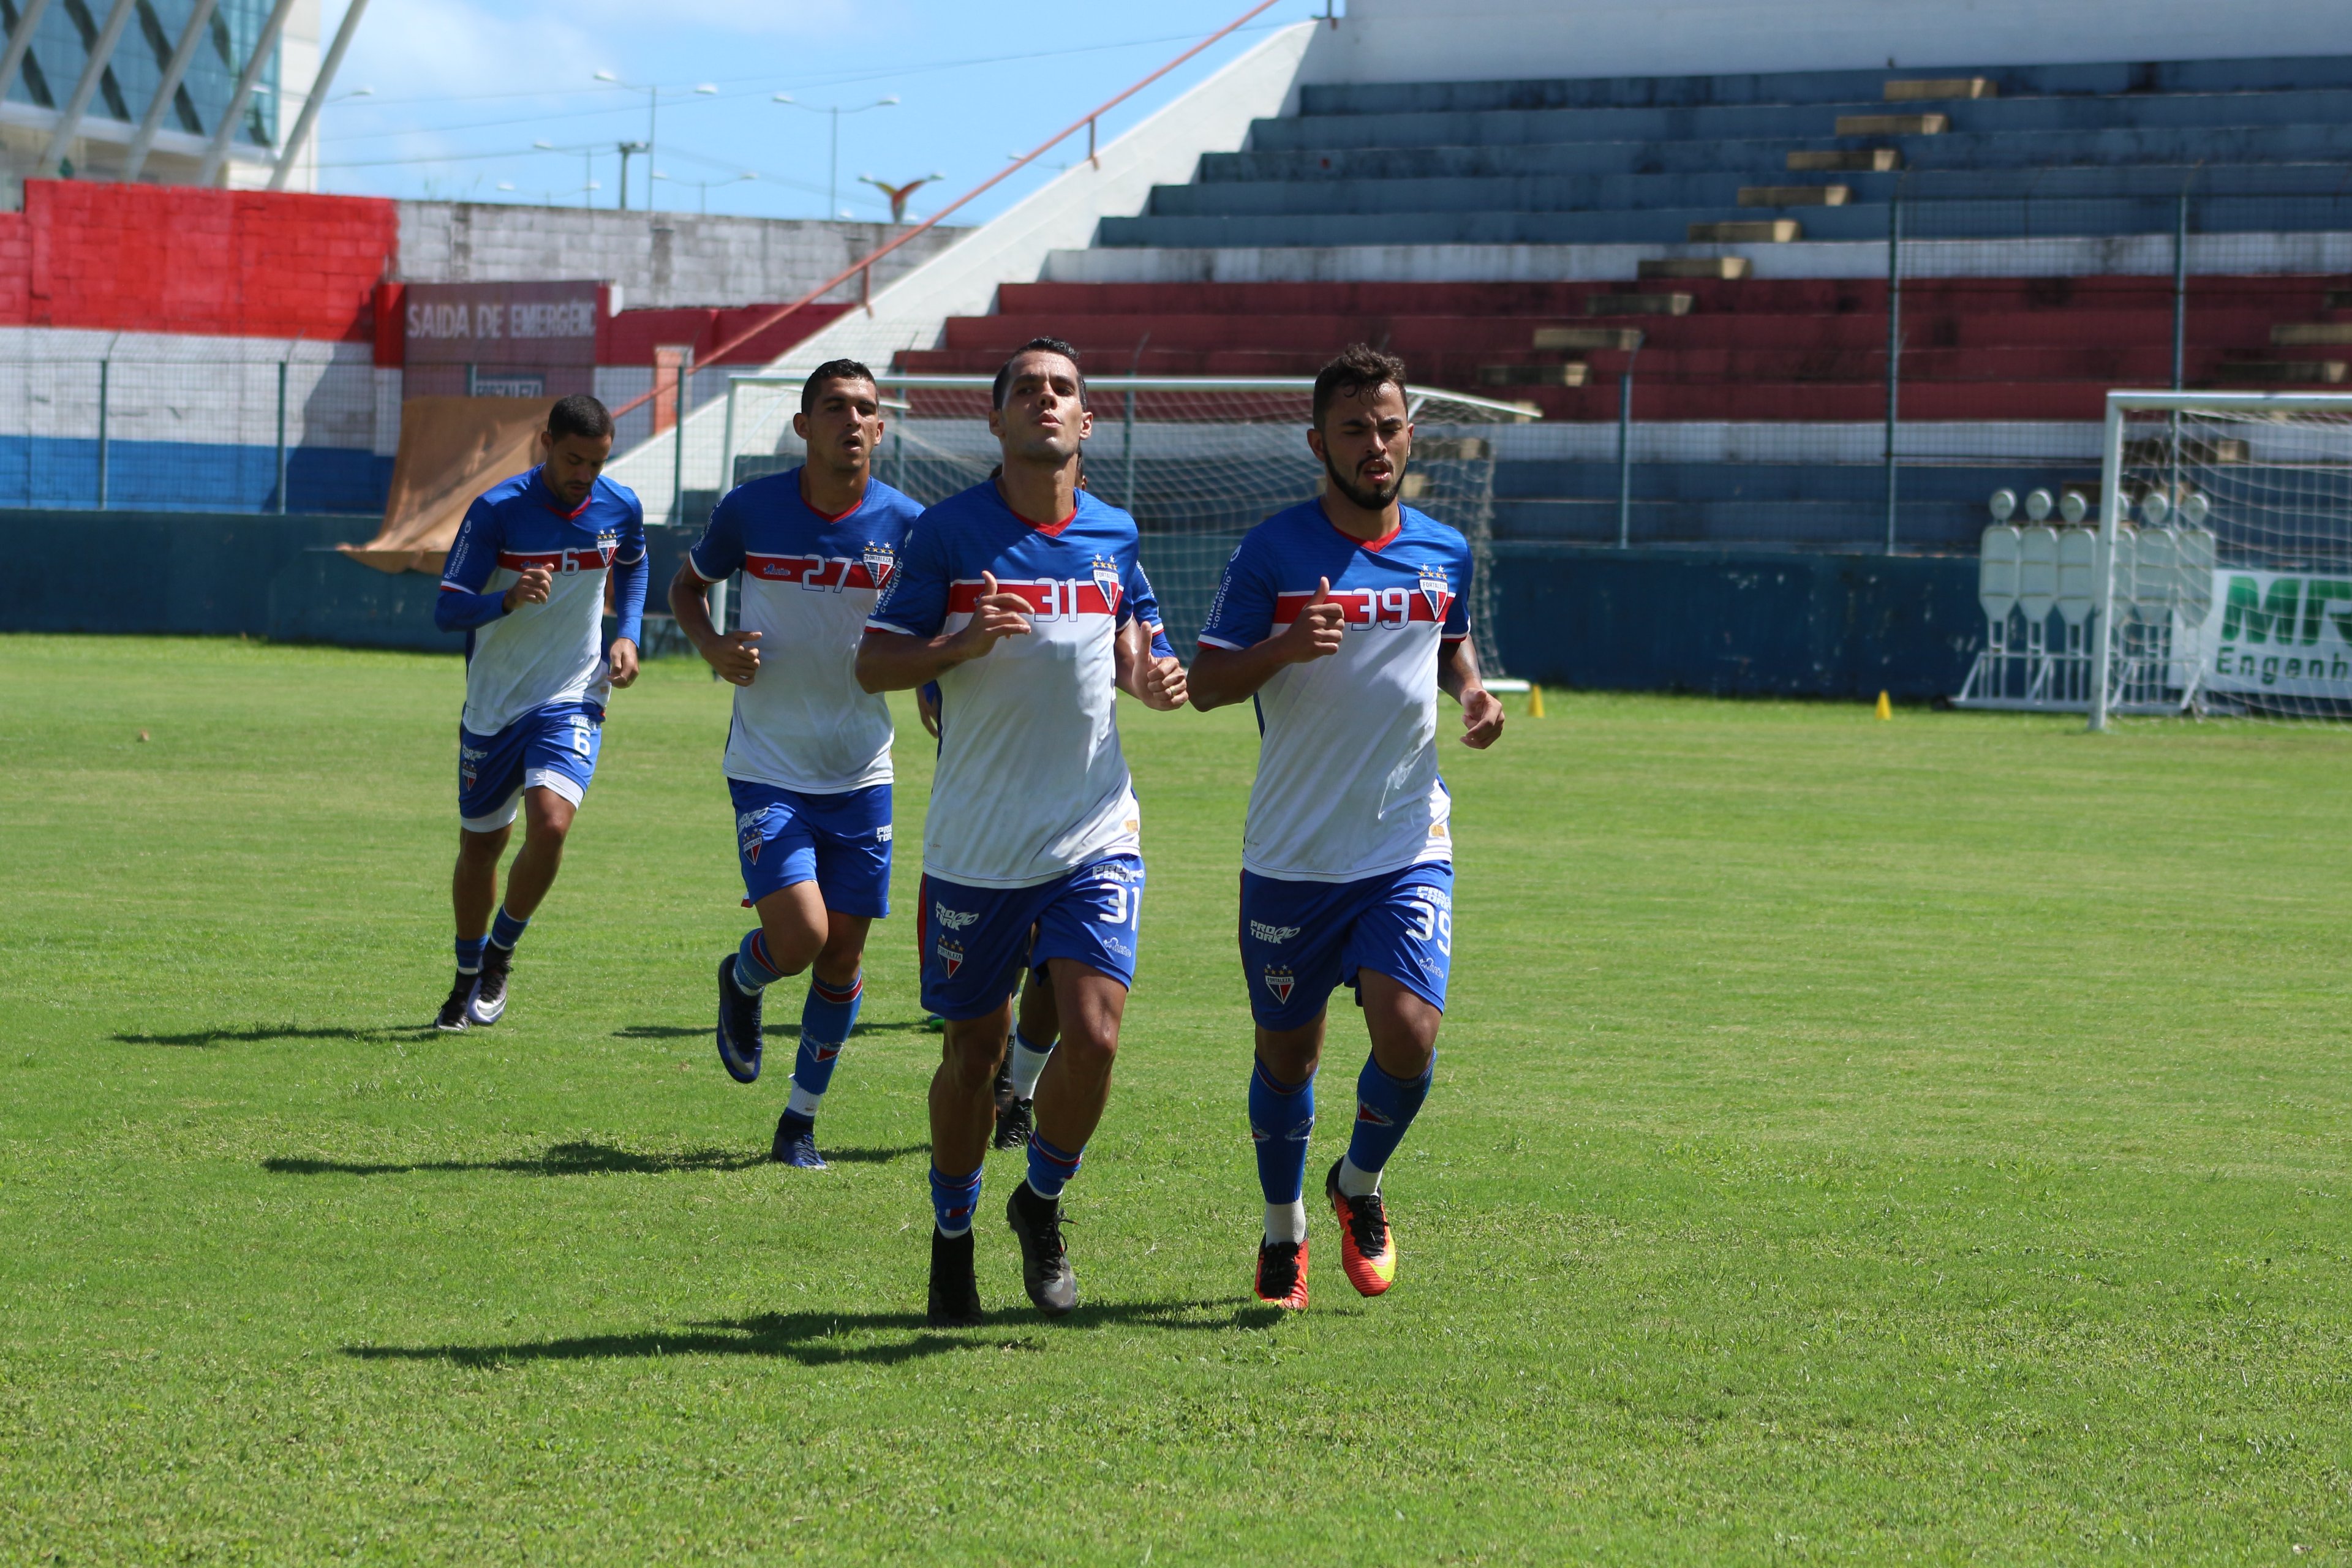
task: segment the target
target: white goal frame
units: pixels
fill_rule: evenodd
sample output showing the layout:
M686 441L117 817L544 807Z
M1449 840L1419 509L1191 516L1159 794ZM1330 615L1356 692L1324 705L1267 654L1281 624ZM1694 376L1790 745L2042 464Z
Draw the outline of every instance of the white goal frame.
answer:
M2352 395L2110 391L2106 396L2102 447L2102 475L2095 579L2095 636L2094 641L2088 730L2101 732L2108 727L2116 640L2113 631L2117 546L2126 504L2122 495L2126 415L2133 413L2194 413L2203 411L2245 414L2308 412L2329 413L2352 418Z

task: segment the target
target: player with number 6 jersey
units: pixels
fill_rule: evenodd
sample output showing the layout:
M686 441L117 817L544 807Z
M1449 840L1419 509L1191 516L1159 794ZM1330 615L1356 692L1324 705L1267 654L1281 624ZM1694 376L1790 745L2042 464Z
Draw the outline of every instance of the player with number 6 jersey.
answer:
M740 1084L758 1079L764 1050L762 997L768 985L809 972L790 1092L770 1149L778 1163L823 1170L814 1122L863 1001L862 957L871 921L887 915L892 843L892 723L886 699L859 687L853 667L867 616L893 577L919 503L871 477L885 425L873 373L856 360L821 363L806 380L793 427L808 447L803 466L746 482L725 496L669 588L677 623L717 673L737 687L725 762L742 880L759 921L719 963L716 1043L722 1067ZM722 635L709 617L707 587L740 572L743 581L739 629Z
M555 401L536 440L540 466L492 487L469 506L447 555L434 615L437 627L467 632L466 700L459 732L459 847L452 881L457 977L435 1022L446 1033L496 1024L506 1011L513 951L556 877L570 826L594 774L609 691L633 683L649 565L642 508L633 492L601 476L614 441L613 417L596 398L576 394ZM524 845L509 868L505 898L498 899L497 870L519 809L525 819ZM601 639L608 587L618 625L608 649Z
M1380 1188L1381 1173L1428 1094L1452 956L1454 874L1449 796L1436 761L1436 700L1441 689L1461 701L1467 745L1483 750L1501 732L1502 709L1481 684L1467 619L1473 558L1460 532L1399 502L1412 437L1401 362L1357 344L1318 375L1309 447L1327 468L1325 495L1272 516L1247 534L1229 563L1203 631L1191 682L1199 709L1255 700L1262 747L1244 832L1239 942L1256 1037L1247 1105L1266 1212L1255 1277L1260 1299L1293 1310L1307 1305L1307 1237L1303 1184L1329 994L1342 984L1355 988L1370 1036L1347 1151L1327 1173L1326 1194L1339 1222L1342 1271L1364 1296L1384 1293L1395 1279L1397 1252Z

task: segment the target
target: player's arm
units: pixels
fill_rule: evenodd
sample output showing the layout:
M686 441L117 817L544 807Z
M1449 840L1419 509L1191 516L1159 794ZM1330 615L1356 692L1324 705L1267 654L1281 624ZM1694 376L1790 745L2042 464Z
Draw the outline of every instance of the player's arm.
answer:
M1202 711L1248 700L1284 666L1309 662L1337 654L1344 638L1344 609L1330 600L1328 578L1320 578L1316 595L1286 628L1242 647L1228 647L1209 641L1206 629L1190 674L1191 702Z
M1464 743L1476 750L1490 747L1502 732L1506 716L1500 700L1485 689L1477 666L1475 644L1467 636L1443 641L1439 657L1439 681L1441 689L1456 700L1462 707L1465 725Z
M992 573L983 572L981 589L969 621L956 632L922 636L869 622L856 656L855 674L862 689L869 692L915 689L930 682L950 668L986 655L1003 637L1030 634L1029 604L1017 595L1000 593ZM895 589L890 603L895 607L901 602Z
M435 625L443 631L472 630L504 616L523 605L545 603L551 589L552 571L543 566L531 567L500 595L481 591L497 564L499 541L497 514L479 499L469 509L451 546L435 606Z
M616 626L615 637L607 655L611 682L615 689L625 689L637 678L644 609L650 581L651 563L639 510L635 525L622 534L611 570Z
M709 616L707 590L741 567L744 556L740 520L731 494L717 505L701 540L692 546L668 588L668 601L676 625L718 676L734 685L750 686L756 678L760 668L759 632L748 630L721 635Z
M1117 687L1156 710L1171 710L1185 705L1189 693L1187 675L1159 626L1147 625L1139 616L1128 620L1117 632L1114 647Z

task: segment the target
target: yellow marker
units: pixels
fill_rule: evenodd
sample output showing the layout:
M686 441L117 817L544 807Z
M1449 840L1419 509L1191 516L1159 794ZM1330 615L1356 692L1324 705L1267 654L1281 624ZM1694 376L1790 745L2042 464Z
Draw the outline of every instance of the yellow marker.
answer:
M1876 717L1882 721L1890 721L1893 715L1889 694L1883 689L1878 696L1875 708Z
M1528 717L1539 720L1545 716L1545 712L1540 685L1531 684L1529 689L1529 700Z

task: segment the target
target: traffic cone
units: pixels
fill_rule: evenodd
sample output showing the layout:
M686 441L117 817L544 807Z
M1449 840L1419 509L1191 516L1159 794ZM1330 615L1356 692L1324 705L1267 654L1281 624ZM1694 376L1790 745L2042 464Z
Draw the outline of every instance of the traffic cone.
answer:
M1883 689L1878 696L1875 707L1876 718L1882 721L1891 721L1893 715L1889 694Z
M1531 684L1529 689L1529 700L1528 716L1533 719L1541 719L1545 717L1545 710L1540 685Z

